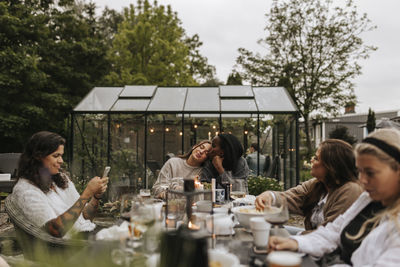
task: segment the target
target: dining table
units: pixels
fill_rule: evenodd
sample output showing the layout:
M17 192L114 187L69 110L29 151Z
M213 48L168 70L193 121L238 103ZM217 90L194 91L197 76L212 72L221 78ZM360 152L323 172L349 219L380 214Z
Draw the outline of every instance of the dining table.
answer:
M234 255L239 259L241 266L260 267L267 267L268 264L266 259L268 255L266 251L259 253L254 252L253 236L249 230L238 225L234 227L234 235L218 235L213 239L210 235L208 244L208 248L211 249L223 250ZM98 266L145 266L149 255L145 253L140 246L131 250L130 263L128 264L125 263L117 264L112 256L115 251L121 250L121 240L105 242L106 241L95 241L94 237L92 237L93 241L91 246L87 247L72 259L69 259L71 263L77 262L83 263L82 259L89 260L99 258L99 255L110 255L110 257L105 260L101 260L101 264ZM313 267L318 266L309 255L303 255L301 267ZM123 247L122 252L126 253L127 250L124 244ZM115 223L119 224L122 220L117 220ZM157 250L154 254L158 254Z

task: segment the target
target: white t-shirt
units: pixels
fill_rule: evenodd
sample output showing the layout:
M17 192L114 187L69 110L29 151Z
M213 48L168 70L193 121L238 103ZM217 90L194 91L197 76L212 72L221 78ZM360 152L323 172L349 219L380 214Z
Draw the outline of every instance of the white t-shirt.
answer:
M324 205L326 204L328 195L327 193L326 195L321 197L320 201L315 206L312 211L312 215L311 216L310 221L312 225L315 229L322 224L325 220L324 214L323 211Z
M26 217L30 219L32 223L42 228L46 223L62 214L70 208L78 200L80 196L72 182L68 179L68 186L66 189L62 189L56 186L54 190L50 189L49 193L45 193L40 189L24 178L20 178L13 189L13 197L17 202L18 206L22 209ZM68 237L70 231L76 231L80 232L91 231L97 226L89 220L84 219L82 213L80 215L67 235Z

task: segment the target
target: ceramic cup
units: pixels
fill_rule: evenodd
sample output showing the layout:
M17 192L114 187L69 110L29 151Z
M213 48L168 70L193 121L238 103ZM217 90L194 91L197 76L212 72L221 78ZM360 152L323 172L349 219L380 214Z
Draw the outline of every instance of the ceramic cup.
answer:
M268 244L269 234L271 226L270 223L266 222L264 218L260 217L254 217L250 218L250 227L253 235L255 247L266 247Z

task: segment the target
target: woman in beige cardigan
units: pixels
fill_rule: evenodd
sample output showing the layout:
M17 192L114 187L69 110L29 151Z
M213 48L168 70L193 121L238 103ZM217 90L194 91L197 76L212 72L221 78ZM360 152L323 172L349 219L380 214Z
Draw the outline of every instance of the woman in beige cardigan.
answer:
M270 206L274 201L277 196L286 198L290 212L304 216L305 233L314 230L320 225L325 225L347 210L363 191L362 187L357 180L357 171L355 165L355 158L352 146L344 141L335 139L329 139L321 143L315 155L312 159L311 175L315 178L309 180L295 187L283 192L269 191L265 191L256 198L256 206L258 210L263 210L265 206Z

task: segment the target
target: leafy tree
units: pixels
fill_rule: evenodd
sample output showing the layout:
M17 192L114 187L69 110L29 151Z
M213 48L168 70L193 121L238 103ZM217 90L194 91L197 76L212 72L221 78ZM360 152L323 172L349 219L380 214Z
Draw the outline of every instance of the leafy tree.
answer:
M214 77L214 78L207 79L206 81L200 84L201 86L206 87L218 87L219 85L223 85L223 82L218 79L219 78Z
M39 67L41 57L37 50L37 43L42 42L43 37L49 33L45 26L48 21L47 15L45 11L46 5L37 1L0 1L0 91L1 95L0 102L0 136L1 150L4 152L19 152L23 146L23 139L32 122L36 123L39 120L45 115L45 110L38 105L41 96L36 93L39 88L42 88L46 80L46 74Z
M153 6L148 0L138 0L136 6L132 5L124 10L124 19L120 26L108 55L113 65L113 70L105 77L105 83L114 86L120 86L128 84L154 84L162 86L185 85L194 85L198 84L195 78L212 78L214 69L207 64L207 60L200 55L198 49L201 44L197 35L190 37L186 37L184 29L180 26L180 22L176 13L173 12L170 6L158 5L155 1Z
M368 133L370 133L374 131L376 126L376 122L375 113L371 108L369 108L367 120L366 125Z
M50 0L14 1L0 1L0 88L2 96L0 103L0 140L2 144L1 150L5 152L19 152L30 135L40 130L46 130L55 131L65 136L65 120L71 110L90 89L108 72L111 65L106 58L107 47L95 16L95 4L76 3L72 0L54 1Z
M242 85L242 78L238 72L234 72L232 73L228 76L227 83L225 84L230 85Z
M352 145L356 143L357 141L357 139L349 133L348 128L345 126L337 126L336 128L329 133L329 138L339 139L347 142Z
M298 107L304 121L307 147L310 154L311 148L311 142L309 130L309 124L310 116L318 112L324 116L337 114L340 108L350 101L356 102L352 79L361 73L361 66L357 63L361 59L365 59L375 48L370 46L366 46L360 36L363 32L371 30L370 22L366 15L359 16L353 1L348 0L344 7L332 7L333 0L290 0L282 1L274 0L270 11L267 15L268 23L266 27L267 36L258 42L266 46L267 52L265 57L242 48L239 49L238 65L243 69L242 78L256 85L282 86L286 88Z

